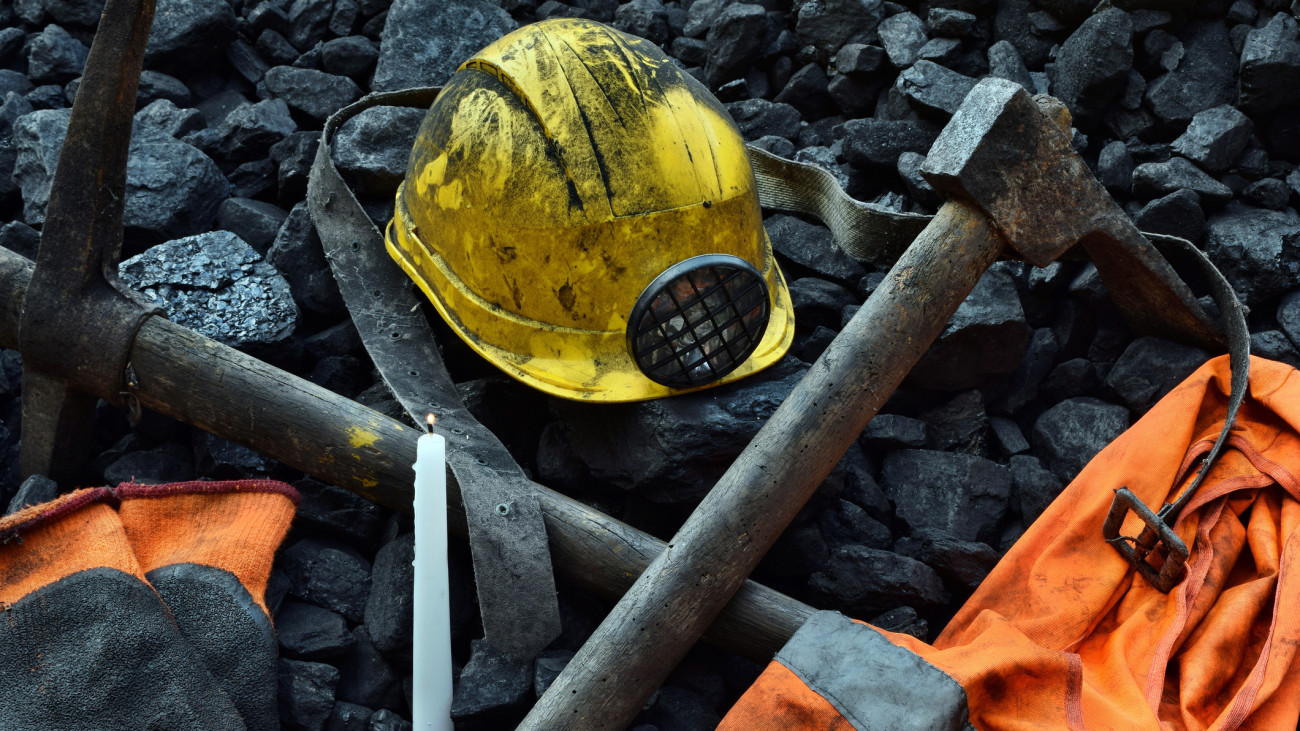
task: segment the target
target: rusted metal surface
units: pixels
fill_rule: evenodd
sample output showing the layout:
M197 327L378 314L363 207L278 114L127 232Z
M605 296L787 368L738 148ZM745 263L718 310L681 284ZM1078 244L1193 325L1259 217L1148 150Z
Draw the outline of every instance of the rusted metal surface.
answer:
M1155 330L1216 350L1224 350L1226 341L1220 328L1199 305L1188 287L1091 173L1080 156L1072 150L1067 111L1051 97L1032 98L1019 84L990 76L977 85L937 139L920 171L935 189L972 202L989 216L997 232L1023 260L1043 267L1078 243L1084 245L1112 296L1135 329L1146 332Z
M102 394L111 404L126 405L126 363L134 334L152 311L139 302L117 277L116 268L121 253L127 158L139 76L154 9L154 0L110 0L105 8L89 54L54 178L35 270L25 298L19 344L24 357L22 474L41 473L65 483L74 480L86 456L81 450L91 427L94 399L81 392Z

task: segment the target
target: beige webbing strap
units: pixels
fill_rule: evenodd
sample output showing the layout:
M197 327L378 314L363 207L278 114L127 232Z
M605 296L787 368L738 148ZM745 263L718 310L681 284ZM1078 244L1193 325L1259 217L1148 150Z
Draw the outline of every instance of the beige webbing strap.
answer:
M921 214L896 212L856 200L847 195L833 176L819 166L785 159L753 146L747 147L757 182L760 203L763 207L815 216L825 223L842 249L858 260L876 264L891 264L931 220L931 216Z

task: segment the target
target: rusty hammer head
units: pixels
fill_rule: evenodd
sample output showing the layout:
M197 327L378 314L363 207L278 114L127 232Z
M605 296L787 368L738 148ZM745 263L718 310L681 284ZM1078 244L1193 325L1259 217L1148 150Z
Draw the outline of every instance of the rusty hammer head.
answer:
M975 204L989 216L999 234L1026 262L1043 267L1099 227L1099 218L1122 212L1071 147L1067 123L1065 131L1019 84L990 76L975 86L933 145L920 172L937 189Z

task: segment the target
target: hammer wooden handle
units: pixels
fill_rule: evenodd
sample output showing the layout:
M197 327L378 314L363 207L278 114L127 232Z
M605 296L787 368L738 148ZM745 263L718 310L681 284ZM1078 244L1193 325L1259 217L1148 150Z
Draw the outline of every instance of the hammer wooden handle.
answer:
M951 200L910 246L871 297L836 338L684 524L563 671L519 727L531 730L623 728L708 626L936 337L1004 247L982 212L966 204Z

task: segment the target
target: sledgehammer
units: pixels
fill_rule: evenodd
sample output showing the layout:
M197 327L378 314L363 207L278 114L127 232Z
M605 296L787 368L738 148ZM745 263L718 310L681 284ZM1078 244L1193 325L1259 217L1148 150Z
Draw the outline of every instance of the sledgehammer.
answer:
M953 196L901 257L880 285L696 509L663 552L638 579L519 726L531 730L624 728L726 603L936 337L981 276L1003 251L1044 267L1077 242L1087 246L1117 301L1202 342L1217 342L1217 334L1177 276L1132 225L1070 147L1068 114L1055 100L1031 98L1019 85L990 77L976 86L937 140L922 171L933 185Z

